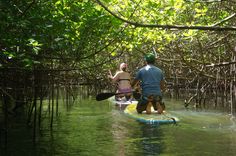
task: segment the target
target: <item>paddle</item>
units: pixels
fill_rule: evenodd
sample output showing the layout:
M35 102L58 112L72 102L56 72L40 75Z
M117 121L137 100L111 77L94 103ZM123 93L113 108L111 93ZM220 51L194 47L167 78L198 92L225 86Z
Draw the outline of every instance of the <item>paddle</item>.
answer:
M101 93L97 95L96 98L97 101L101 101L109 98L115 95L123 94L125 93ZM129 91L129 93L130 93L130 92Z
M118 93L101 93L96 96L96 100L99 101L101 101L109 98L115 95L124 94L129 93L133 93L133 95L135 99L139 99L141 95L139 95L141 94L135 91L131 91L133 92Z

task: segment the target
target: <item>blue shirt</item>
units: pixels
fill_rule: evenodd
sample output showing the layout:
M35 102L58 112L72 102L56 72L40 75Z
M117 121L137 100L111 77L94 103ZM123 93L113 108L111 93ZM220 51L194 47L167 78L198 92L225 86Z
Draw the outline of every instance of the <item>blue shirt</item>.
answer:
M162 96L161 92L160 83L164 78L164 76L162 70L157 67L153 65L147 64L149 65L147 65L139 70L136 75L135 79L141 81L141 85L142 91L143 96L153 95L157 95Z

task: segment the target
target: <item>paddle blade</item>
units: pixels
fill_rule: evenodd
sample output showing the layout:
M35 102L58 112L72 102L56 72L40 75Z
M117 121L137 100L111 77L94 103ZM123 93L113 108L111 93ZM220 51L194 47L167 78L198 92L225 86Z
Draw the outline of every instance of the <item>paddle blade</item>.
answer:
M97 95L96 98L97 101L101 101L109 98L115 95L115 93L101 93Z

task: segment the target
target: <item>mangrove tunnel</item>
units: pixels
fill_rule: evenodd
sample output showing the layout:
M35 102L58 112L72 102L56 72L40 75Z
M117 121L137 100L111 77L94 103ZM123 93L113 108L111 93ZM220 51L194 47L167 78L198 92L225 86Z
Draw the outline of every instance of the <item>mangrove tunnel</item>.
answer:
M162 1L150 0L146 1L136 0L55 0L51 1L43 0L20 1L0 1L0 106L1 110L0 117L0 149L6 148L12 118L17 118L25 115L25 125L32 129L33 136L32 140L36 143L40 127L46 115L49 119L50 128L53 128L53 123L58 117L60 110L58 101L62 98L69 108L77 98L96 100L95 96L99 93L107 91L114 92L117 87L109 81L107 74L110 69L114 74L120 63L126 62L130 73L134 77L137 70L144 65L143 57L145 53L152 52L157 54L156 65L164 71L167 84L166 97L183 100L183 105L186 109L193 107L197 109L212 108L221 108L232 115L236 115L236 17L236 2L232 0L225 1L217 0L198 1L178 0L174 1L168 0ZM47 107L46 111L42 111L43 107Z

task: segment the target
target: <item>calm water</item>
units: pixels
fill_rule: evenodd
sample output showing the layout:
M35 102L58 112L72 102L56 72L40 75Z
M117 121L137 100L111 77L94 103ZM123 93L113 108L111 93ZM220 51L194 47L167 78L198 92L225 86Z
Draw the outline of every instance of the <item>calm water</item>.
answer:
M11 119L13 124L9 125L7 149L0 148L0 155L11 156L96 156L172 156L215 156L236 155L236 127L234 122L228 114L224 113L209 111L203 111L185 110L183 106L179 102L166 100L167 110L171 111L176 116L181 120L179 124L175 125L149 125L140 123L131 118L127 117L123 112L107 101L99 102L88 100L82 101L78 100L71 108L60 108L60 116L55 120L53 129L50 130L48 118L47 120L46 114L41 129L37 134L37 140L35 146L32 141L32 129L27 129L25 125L25 119L19 117ZM1 141L1 146L3 145L3 141Z

